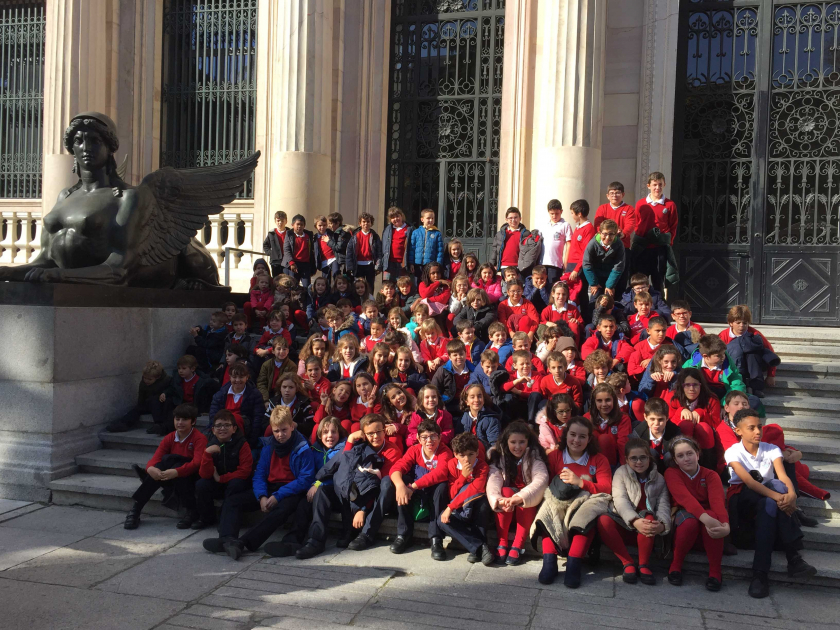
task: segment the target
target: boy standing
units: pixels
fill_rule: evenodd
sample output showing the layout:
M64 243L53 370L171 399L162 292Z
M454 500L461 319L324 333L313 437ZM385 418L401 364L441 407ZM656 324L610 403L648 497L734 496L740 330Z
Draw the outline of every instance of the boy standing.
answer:
M506 223L497 233L493 242L492 260L497 270L509 267L518 268L525 266L520 266L520 252L522 244L532 234L521 222L521 214L517 207L509 207L505 215Z
M421 211L421 227L413 230L409 241L408 262L409 270L413 270L418 286L422 278L422 274L424 266L433 261L443 264L444 256L444 250L443 237L439 229L435 225L435 212L428 208Z
M601 223L598 234L587 245L583 255L583 271L589 286L589 301L592 305L598 297L605 292L613 298L625 268L625 255L623 243L617 239L618 227L614 221L607 219Z
M572 239L572 228L562 217L562 204L558 199L553 199L548 202L547 211L550 218L544 233L544 248L541 263L545 267L547 276L546 282L549 291L565 272L568 261Z
M384 228L382 238L382 256L381 267L383 274L383 280L391 280L395 281L405 273L408 265L411 237L414 228L408 225L403 211L397 207L391 207L388 212L389 225Z
M193 405L183 404L174 409L174 421L175 431L165 436L144 469L134 464L133 468L141 481L141 485L133 495L134 503L125 520L124 528L129 530L136 529L140 523L140 513L145 505L159 488L164 488L163 506L173 509L184 506L187 510L185 516L175 525L179 529L189 529L198 518L195 500L195 487L201 462L207 442L206 436L195 429L197 410Z
M355 277L364 278L372 290L376 274L380 269L382 258L382 243L380 237L372 228L374 218L371 214L364 212L359 215L359 227L353 234L348 243L346 253L346 263L347 271Z
M596 233L593 225L588 219L590 208L588 202L582 198L571 204L570 209L574 216L576 227L572 235L572 240L566 266L566 271L569 275L568 281L573 285L580 279L581 283L580 296L585 295L588 287L583 269L583 259L584 253L590 241L594 238ZM583 316L589 313L587 300L580 299L579 308Z
M292 276L305 288L309 287L312 275L316 269L315 264L316 259L313 246L314 237L312 232L304 229L306 224L303 216L298 214L292 218L292 231L284 241L284 251L283 266L287 268L287 275Z
M676 204L664 196L665 176L660 171L649 174L647 186L649 193L646 198L639 200L636 205L638 220L636 232L646 243L640 245L639 249L634 249L632 266L635 270L650 276L653 287L659 291L663 290L670 249L673 245L677 233L678 217Z
M618 237L622 242L627 252L629 252L632 237L635 231L638 220L634 207L624 202L625 190L622 183L615 181L608 185L607 197L608 203L600 205L597 209L594 221L594 227L597 231L601 223L606 219L610 219L618 224Z
M334 212L327 216L328 227L334 234L336 245L334 249L336 255L340 273L345 273L346 252L347 246L352 235L352 231L349 226L344 225L343 217L340 213Z
M336 236L334 232L328 228L327 218L321 215L315 218L315 226L316 230L315 239L315 265L327 279L328 287L332 285L332 281L339 273L339 264L336 252L337 245Z
M274 216L275 224L275 229L267 234L263 244L263 251L270 261L272 276L282 274L285 240L290 230L286 227L287 221L287 216L285 212L281 211L277 211Z

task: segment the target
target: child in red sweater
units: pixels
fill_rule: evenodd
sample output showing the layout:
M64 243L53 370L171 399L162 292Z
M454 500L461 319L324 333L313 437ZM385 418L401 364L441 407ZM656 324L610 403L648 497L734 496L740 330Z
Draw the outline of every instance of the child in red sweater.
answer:
M633 256L633 268L651 277L651 285L661 293L663 289L668 255L668 246L672 246L677 235L678 215L676 204L664 196L665 176L660 172L653 172L649 175L647 186L649 190L647 197L639 200L636 205L638 220L636 230L638 236L650 242L640 253ZM656 235L652 232L657 227L660 234Z
M660 316L656 311L652 311L652 300L650 295L646 292L640 292L634 296L633 303L637 312L628 316L628 323L630 327L631 335L630 342L633 346L642 339L645 330L646 332L650 318Z
M584 360L593 352L600 349L605 351L612 359L612 370L626 371L626 367L629 362L633 349L631 345L618 337L615 318L611 315L601 316L597 330L581 347L581 355Z
M619 229L617 236L621 240L629 253L632 237L635 232L637 221L637 216L634 207L624 202L625 193L624 184L616 181L609 184L607 194L608 203L601 205L597 208L593 226L597 230L603 220L608 219L615 221Z
M523 286L521 281L515 279L507 284L508 298L499 302L497 313L499 321L507 326L508 330L512 333L519 331L526 332L532 341L540 320L540 316L532 303L523 297Z
M288 347L292 348L292 338L287 326L285 318L281 310L273 310L268 317L268 325L264 330L255 347L254 354L262 358L266 358L273 353L272 340L277 336L283 336L287 343Z
M207 441L203 434L195 429L197 410L192 404L182 404L174 409L174 432L167 435L162 439L153 456L146 465L145 470L135 464L132 468L141 480L141 485L133 495L134 503L125 519L124 528L129 530L136 529L140 523L140 513L145 505L159 488L163 488L164 492L163 505L172 509L186 508L186 515L175 525L179 529L189 529L198 518L195 499L195 486Z
M612 466L625 463L624 447L632 430L632 425L629 417L621 412L617 400L617 395L612 386L606 383L600 383L593 388L590 400L590 411L584 416L590 418L594 426L594 436L598 443L600 452L605 456Z
M569 302L569 287L565 282L559 281L551 288L551 304L544 309L539 316L542 323L549 322L557 323L562 321L566 323L571 331L576 342L580 342L580 336L584 326L583 320L577 306Z
M699 465L700 447L691 437L681 436L671 441L669 451L675 466L665 470L665 480L674 506L677 510L673 520L674 538L674 556L669 569L668 582L678 587L683 583L682 566L685 556L701 541L709 562L709 576L706 582L706 588L711 591L719 591L722 583L722 571L721 566L725 537L730 533L729 518L725 503L723 487L719 475L714 471Z
M572 239L567 262L566 271L569 275L568 279L570 283L575 284L580 283L579 296L588 296L588 284L582 268L584 251L591 239L595 237L596 231L593 225L588 219L590 210L588 202L581 198L571 204L570 209L574 217L576 227L572 235ZM585 311L588 307L588 300L584 299L580 302ZM581 315L587 316L588 312Z
M718 470L723 468L715 451L715 429L720 422L721 410L718 400L709 389L701 371L695 368L684 368L680 373L673 390L665 397L670 409L669 420L678 426L683 435L693 438L703 451L701 462L708 468Z
M426 320L420 325L419 330L421 340L419 346L422 357L429 375L433 375L439 367L449 360L446 347L450 339L443 336L441 329L435 320L431 318Z
M663 317L657 316L652 316L647 323L647 339L636 342L628 364L627 373L637 381L645 371L658 348L663 344L671 344L671 340L666 337L667 323Z
M445 268L441 263L435 262L429 262L423 270L422 280L419 285L418 290L421 300L428 305L432 316L440 315L443 311L447 309L451 296L450 283L444 279L445 273Z
M489 469L487 463L478 458L479 446L478 438L470 433L462 433L454 438L451 445L455 457L449 460L446 466L440 466L417 479L409 487L413 490L420 490L442 484L449 490L449 502L437 518L437 527L444 533L451 536L469 551L468 562L473 563L480 561L487 567L495 562L495 556L487 544L486 525L489 514L489 505L486 498L486 486Z
M521 419L532 422L534 421L539 403L543 400L543 396L540 392L540 385L543 373L534 373L530 353L523 350L513 352L511 357L513 369L510 373L509 380L502 385L503 391L512 393L516 397L507 404L506 412L511 419Z
M698 338L706 334L702 326L691 321L692 312L689 302L682 300L675 300L670 303L671 309L671 313L674 323L667 328L666 336L683 346L687 345L691 343L692 331L696 331Z
M549 373L540 380L539 390L542 396L548 400L557 394L569 394L579 410L583 408L582 383L567 371L567 361L561 353L555 351L548 354L545 362Z
M271 280L268 276L260 276L256 282L256 286L250 292L249 301L245 303L243 310L248 320L249 327L253 328L256 324L261 328L265 326L266 322L266 317L271 310L274 302L274 292Z
M751 326L751 310L745 305L738 305L730 309L727 318L730 327L719 332L719 336L726 345L727 352L734 362L747 385L747 392L761 398L765 397L764 390L765 384L772 388L775 384L776 367L780 364L780 359L775 353L771 344L761 333Z

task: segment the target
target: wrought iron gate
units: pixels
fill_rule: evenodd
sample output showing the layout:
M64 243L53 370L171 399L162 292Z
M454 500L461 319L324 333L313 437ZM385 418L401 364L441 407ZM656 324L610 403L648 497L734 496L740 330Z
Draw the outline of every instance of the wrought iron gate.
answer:
M254 153L256 98L256 45L258 0L166 0L163 20L164 26L161 165L185 168L223 164L247 157ZM253 174L238 197L253 198Z
M41 161L43 138L43 88L45 45L45 2L17 1L0 3L0 198L41 198Z
M682 0L678 62L679 89L675 105L674 194L680 208L679 250L683 292L694 304L695 317L720 318L731 304L748 303L758 321L771 324L840 325L838 302L838 259L840 255L840 30L840 2L783 2L765 0L726 2Z
M466 251L475 252L482 261L487 260L497 220L505 0L394 0L392 12L391 86L389 104L390 141L389 145L387 204L402 207L411 223L419 224L420 210L430 208L436 210L440 229L446 238L457 237L464 243Z

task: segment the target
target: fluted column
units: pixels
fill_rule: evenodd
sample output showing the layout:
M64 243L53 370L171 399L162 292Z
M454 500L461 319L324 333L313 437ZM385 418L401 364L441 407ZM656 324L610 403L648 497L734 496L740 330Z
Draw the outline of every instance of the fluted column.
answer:
M535 99L531 204L537 227L548 218L544 211L546 204L552 198L559 198L566 209L576 199L585 198L593 205L599 200L605 56L606 0L554 0L539 3L535 63Z
M280 2L260 2L258 50L258 111L265 112L257 118L256 147L263 151L262 166L255 176L255 209L266 223L254 228L260 230L273 224L273 212L283 210L291 217L298 213L306 215L308 224L315 215L329 212L331 165L331 116L333 84L333 0L284 0Z
M118 19L119 9L117 0L51 0L47 2L43 153L43 182L42 201L43 211L48 212L53 206L60 191L78 180L72 173L73 157L63 148L63 136L71 116L83 111L99 111L115 119L113 89L114 81L109 77L113 68L113 52L108 42L112 41L115 18Z

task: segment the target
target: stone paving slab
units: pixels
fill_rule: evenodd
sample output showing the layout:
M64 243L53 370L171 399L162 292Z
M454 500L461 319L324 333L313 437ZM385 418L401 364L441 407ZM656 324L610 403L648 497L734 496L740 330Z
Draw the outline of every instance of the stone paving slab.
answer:
M34 531L0 527L0 571L10 568L63 547L77 542L85 537L75 534L65 534L52 532Z
M127 530L122 526L126 515L122 513L122 519L119 524L99 532L96 536L101 538L149 544L173 546L196 533L192 530L180 530L175 527L177 519L165 517L142 517L140 527L135 530Z
M33 504L31 502L6 499L0 499L0 514L4 514Z
M0 528L12 528L33 531L53 532L65 534L77 534L82 537L92 536L123 522L125 517L116 512L95 510L87 508L60 506L50 506L43 509L0 523Z

